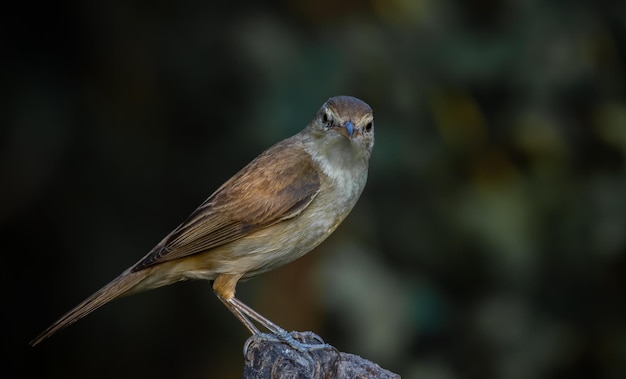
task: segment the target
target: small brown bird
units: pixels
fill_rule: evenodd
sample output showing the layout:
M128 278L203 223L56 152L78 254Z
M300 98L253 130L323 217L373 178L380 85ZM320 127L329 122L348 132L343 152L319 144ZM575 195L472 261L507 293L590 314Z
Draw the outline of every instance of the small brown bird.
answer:
M261 154L221 186L182 223L133 266L78 305L45 330L31 342L33 346L80 319L113 299L189 279L203 279L213 281L213 289L217 296L236 317L255 335L260 332L250 318L277 335L286 332L250 308L235 297L235 289L237 282L271 270L297 259L315 248L333 232L353 208L364 188L367 178L369 160L374 143L373 113L368 104L354 97L339 96L328 99L307 127L297 134L276 144Z

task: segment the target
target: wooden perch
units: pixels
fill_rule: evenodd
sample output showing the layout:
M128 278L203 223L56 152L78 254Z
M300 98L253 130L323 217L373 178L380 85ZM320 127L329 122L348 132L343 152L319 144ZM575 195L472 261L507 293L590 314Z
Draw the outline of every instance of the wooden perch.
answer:
M325 344L320 337L311 332L291 332L290 336L296 341L306 345L306 349L300 349L287 339L270 334L260 334L254 335L247 340L244 346L245 367L243 373L243 379L263 378L272 379L302 378L311 379L355 379L375 378L388 379L399 379L400 376L382 368L376 364L355 355L341 352L329 344Z

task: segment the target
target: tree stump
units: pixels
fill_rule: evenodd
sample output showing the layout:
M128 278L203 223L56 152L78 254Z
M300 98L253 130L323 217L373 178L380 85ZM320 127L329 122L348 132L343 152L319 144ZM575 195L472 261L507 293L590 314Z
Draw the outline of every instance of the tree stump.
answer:
M251 336L244 345L244 351L245 365L243 375L244 379L262 378L273 379L303 378L310 379L363 379L368 378L399 379L400 376L382 368L376 364L353 354L341 352L331 345L324 343L320 337L311 332L291 332L287 338L283 338L270 334L260 334ZM290 340L296 342L290 344Z

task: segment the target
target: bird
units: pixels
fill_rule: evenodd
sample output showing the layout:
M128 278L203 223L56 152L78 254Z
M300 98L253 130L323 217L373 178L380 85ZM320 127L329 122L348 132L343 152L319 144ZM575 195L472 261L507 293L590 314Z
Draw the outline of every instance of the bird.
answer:
M331 235L354 207L366 184L370 157L374 146L374 122L372 108L365 102L353 96L335 96L327 100L304 129L291 137L281 141L264 151L222 185L178 226L137 262L61 317L29 343L34 346L114 299L190 279L209 280L217 297L253 335L261 333L254 320L273 334L284 335L285 331L234 296L237 283L285 265L311 251Z

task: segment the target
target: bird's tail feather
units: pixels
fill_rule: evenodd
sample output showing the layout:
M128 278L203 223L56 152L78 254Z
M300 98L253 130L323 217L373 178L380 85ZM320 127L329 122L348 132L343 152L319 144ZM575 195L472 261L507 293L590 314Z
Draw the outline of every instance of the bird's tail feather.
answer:
M145 272L141 271L135 273L127 271L100 289L64 315L30 342L30 346L35 346L50 336L79 320L103 305L119 297L133 293L132 289L146 277Z

